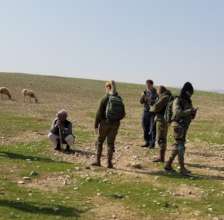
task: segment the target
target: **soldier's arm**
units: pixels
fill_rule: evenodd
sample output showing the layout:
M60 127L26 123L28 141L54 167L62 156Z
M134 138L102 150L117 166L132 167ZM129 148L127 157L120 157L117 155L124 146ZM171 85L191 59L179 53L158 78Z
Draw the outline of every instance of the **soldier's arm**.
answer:
M108 98L106 95L101 101L98 109L96 114L95 123L95 128L98 128L99 124L101 121L105 113L105 111L107 103Z
M165 106L167 103L169 99L169 97L162 97L164 98L159 98L155 104L151 107L150 112L158 113L158 112L162 111Z
M55 133L57 128L57 122L56 124L57 120L58 119L54 119L51 126L50 131L53 133Z
M145 104L145 94L143 93L140 98L140 104Z
M178 98L174 100L173 107L173 111L174 117L177 121L178 120L181 118L187 117L191 115L192 115L192 108L184 110L181 109L183 108L181 108L179 99Z

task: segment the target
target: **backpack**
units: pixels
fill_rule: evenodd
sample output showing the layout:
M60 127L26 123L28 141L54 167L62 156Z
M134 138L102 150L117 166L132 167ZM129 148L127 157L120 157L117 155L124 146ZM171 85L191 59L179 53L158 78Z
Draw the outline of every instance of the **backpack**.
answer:
M171 123L172 122L173 112L173 108L172 110L173 106L173 104L174 100L178 97L175 97L171 95L169 99L169 101L166 107L164 115L164 118L167 123Z
M118 121L122 120L125 116L125 107L122 98L120 96L110 95L109 98L108 103L106 109L106 119L113 122L114 121Z

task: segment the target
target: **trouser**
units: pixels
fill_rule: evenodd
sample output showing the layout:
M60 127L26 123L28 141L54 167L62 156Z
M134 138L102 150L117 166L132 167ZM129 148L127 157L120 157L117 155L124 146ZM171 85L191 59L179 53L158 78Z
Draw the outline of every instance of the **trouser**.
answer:
M113 154L115 147L115 142L118 131L119 130L120 122L115 122L111 123L106 121L107 120L104 120L100 122L99 129L99 133L96 144L97 154L97 161L100 162L100 160L102 153L104 141L107 139L108 153L107 151L108 157L108 163L110 163L112 162Z
M178 156L178 161L181 169L184 169L185 149L186 136L187 134L188 128L187 126L185 127L179 124L176 124L172 126L173 130L173 134L175 141L172 152L167 164L169 166L171 166L173 161L174 161L175 157Z
M156 140L158 147L159 145L160 151L159 156L157 160L162 161L160 162L165 162L165 157L167 146L167 139L168 127L168 123L164 120L157 120L156 123Z
M145 143L150 145L151 146L155 146L156 132L155 120L155 116L154 113L148 112L149 111L144 111L142 119L142 125L144 133L144 137Z
M167 145L167 141L168 127L168 123L163 120L159 120L157 121L156 122L156 141L161 150L162 150L166 151Z
M48 137L52 143L55 148L57 147L57 145L60 140L59 141L59 136L54 134L50 132L48 135ZM73 135L68 135L64 138L63 143L64 143L70 146L72 146L74 143L74 139Z

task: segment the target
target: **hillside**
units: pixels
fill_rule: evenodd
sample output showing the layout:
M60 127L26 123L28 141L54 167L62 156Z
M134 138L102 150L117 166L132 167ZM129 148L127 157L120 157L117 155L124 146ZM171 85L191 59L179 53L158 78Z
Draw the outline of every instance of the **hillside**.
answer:
M142 85L120 83L117 88L126 102L127 117L122 123L117 142L117 149L115 155L115 169L111 171L104 168L91 168L89 164L93 161L95 150L95 136L93 126L96 109L100 99L104 94L104 82L91 80L18 74L0 73L0 87L5 86L10 89L15 101L0 100L0 220L17 219L27 220L38 219L76 219L87 220L104 219L137 220L160 219L164 220L177 219L224 219L224 95L206 92L196 92L194 99L194 105L200 108L197 119L192 124L188 139L186 158L186 163L193 173L192 177L186 179L178 174L168 174L164 172L162 164L152 164L152 158L158 154L158 148L151 150L139 148L143 141L141 123L142 107L139 103L139 96L144 88ZM76 143L75 148L78 152L69 155L61 153L55 153L47 139L47 133L57 111L63 108L66 109L75 126ZM22 88L29 88L34 90L40 100L40 104L24 103L21 93ZM134 169L131 164L141 164L142 169ZM169 137L168 156L170 153L172 138ZM106 145L104 149L105 155L103 164L105 167L106 155ZM172 91L177 94L177 89Z

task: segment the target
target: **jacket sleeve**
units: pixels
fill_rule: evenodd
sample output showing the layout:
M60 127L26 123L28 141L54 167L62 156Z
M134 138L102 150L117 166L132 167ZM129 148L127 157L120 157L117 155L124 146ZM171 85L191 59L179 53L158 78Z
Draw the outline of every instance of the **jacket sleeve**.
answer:
M145 95L143 95L145 94L141 95L140 100L140 104L145 104Z
M96 114L95 123L95 128L98 128L99 124L105 116L105 112L108 99L108 96L105 96L101 101L98 109Z
M180 104L180 100L177 98L176 98L173 103L173 115L175 120L178 120L182 118L188 117L192 115L192 108L186 109L187 110L182 110Z
M167 96L159 98L153 106L151 106L150 112L158 113L161 112L168 102L169 101L169 97Z
M52 133L56 133L57 125L56 126L57 119L54 119L51 126L50 131Z

